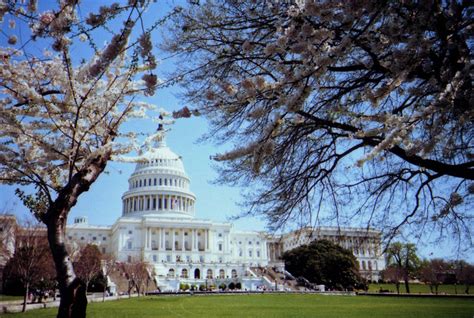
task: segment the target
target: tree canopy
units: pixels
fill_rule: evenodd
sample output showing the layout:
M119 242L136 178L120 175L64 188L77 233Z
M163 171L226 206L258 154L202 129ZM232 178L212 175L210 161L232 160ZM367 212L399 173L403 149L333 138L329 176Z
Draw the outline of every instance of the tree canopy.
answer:
M265 215L271 228L279 228L290 222L316 224L326 217L339 223L359 222L383 228L388 239L398 235L405 225L413 225L411 234L419 237L423 233L451 234L471 247L472 211L472 194L474 190L472 72L472 9L470 1L359 1L348 4L341 1L268 2L264 4L247 1L206 1L183 10L173 19L164 49L182 56L175 76L183 80L184 98L211 122L209 136L221 142L232 141L235 148L213 158L222 162L220 182L254 186L244 200L250 214ZM192 112L186 108L175 117L189 117Z
M362 287L364 282L359 273L357 260L351 251L327 240L315 240L309 244L298 247L284 253L282 257L285 263L285 269L296 277L302 276L313 283L322 284L331 289L350 289Z
M409 284L409 280L415 277L420 266L420 260L417 254L417 249L414 243L408 243L394 242L389 245L386 252L387 254L387 263L388 267L392 267L396 269L397 273L402 275L405 284L406 292L410 294ZM398 291L398 285L397 288Z

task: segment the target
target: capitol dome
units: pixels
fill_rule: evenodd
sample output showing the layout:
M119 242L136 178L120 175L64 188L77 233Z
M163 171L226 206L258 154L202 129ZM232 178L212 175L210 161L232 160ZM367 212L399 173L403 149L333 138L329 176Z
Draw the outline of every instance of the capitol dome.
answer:
M195 196L190 190L190 181L185 171L181 156L176 155L166 144L163 130L163 136L154 146L141 156L142 161L137 164L135 170L129 178L129 189L122 196L124 217L134 217L144 215L151 215L165 217L171 217L190 218L194 217Z

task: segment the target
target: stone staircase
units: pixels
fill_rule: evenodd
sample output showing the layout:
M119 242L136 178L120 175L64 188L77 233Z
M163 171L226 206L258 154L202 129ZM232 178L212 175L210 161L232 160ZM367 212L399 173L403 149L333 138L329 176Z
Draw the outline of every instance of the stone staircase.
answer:
M276 271L273 267L251 267L250 270L258 276L256 277L263 277L269 284L271 288L276 288L277 290L296 291L300 289L295 278L288 272L284 273Z

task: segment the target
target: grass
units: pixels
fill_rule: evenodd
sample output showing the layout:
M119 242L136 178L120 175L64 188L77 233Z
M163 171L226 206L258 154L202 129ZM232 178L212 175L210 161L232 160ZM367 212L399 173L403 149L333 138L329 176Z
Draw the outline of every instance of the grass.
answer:
M117 318L130 318L141 317L145 318L158 317L162 318L173 317L256 317L260 318L273 317L380 317L405 317L409 316L418 318L427 317L467 317L472 318L474 314L474 301L470 299L420 298L353 296L332 296L305 294L266 294L261 295L183 296L179 297L165 296L143 297L123 300L89 304L87 313L89 317L100 318L112 317ZM56 317L57 308L30 311L23 314L10 314L5 317L33 317L37 318Z
M438 288L438 293L443 294L441 293L450 294L456 294L456 288L457 290L457 294L464 294L465 289L465 285L456 285L450 284L448 285L440 285ZM396 293L396 288L395 284L369 284L369 292L379 292L380 288L384 290L388 290ZM429 285L421 284L410 284L410 293L413 294L425 293L427 294L431 293ZM400 293L406 293L405 286L402 282L400 285Z
M6 301L19 300L23 300L23 296L16 296L4 295L0 294L0 302Z

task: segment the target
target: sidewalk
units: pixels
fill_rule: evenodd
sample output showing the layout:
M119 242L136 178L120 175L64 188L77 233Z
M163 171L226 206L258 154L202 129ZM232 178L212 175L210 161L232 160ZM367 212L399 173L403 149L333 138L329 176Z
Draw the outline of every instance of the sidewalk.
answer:
M12 301L8 301L0 302L0 313L17 313L22 311L23 304L23 300L16 300ZM59 306L59 298L55 302L51 299L43 302L44 303L28 303L26 307L26 311L37 309L57 307ZM102 295L94 294L87 296L88 300L88 303L97 302L102 302ZM127 295L121 296L111 296L105 297L105 301L111 301L121 299L126 299L130 297ZM130 296L135 297L138 295L134 294Z

